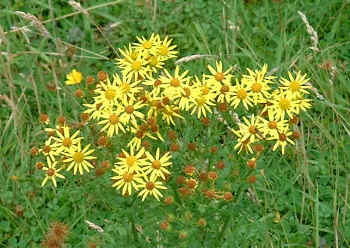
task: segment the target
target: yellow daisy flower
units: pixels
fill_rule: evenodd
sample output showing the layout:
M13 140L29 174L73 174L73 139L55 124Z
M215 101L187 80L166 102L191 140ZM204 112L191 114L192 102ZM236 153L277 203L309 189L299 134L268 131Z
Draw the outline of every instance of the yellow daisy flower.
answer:
M253 98L254 104L263 103L267 102L266 101L270 96L270 87L269 85L275 77L273 76L266 76L267 69L267 65L265 63L261 70L257 70L253 71L251 69L247 68L249 75L243 75L243 79L244 83L248 88L252 94Z
M286 129L288 125L288 121L286 120L281 119L281 120L276 119L272 111L268 111L268 114L267 119L261 118L263 117L260 118L261 122L259 123L258 124L259 129L264 137L270 136L274 136L279 134L280 130Z
M251 117L250 115L249 121L246 117L243 117L244 123L243 122L238 124L239 126L239 130L233 132L237 135L243 140L245 140L249 139L251 143L253 143L257 140L259 140L263 139L263 136L261 130L259 129L261 121L261 117L257 116L254 116L254 113Z
M70 135L70 128L66 125L62 127L63 131L63 135L59 130L55 129L57 137L53 137L54 141L55 139L55 143L54 145L56 148L57 153L66 152L68 152L71 148L76 146L80 143L83 138L84 137L76 137L78 136L80 132L79 130L77 131L72 135Z
M138 80L141 76L141 78L145 78L150 72L148 65L147 67L148 61L139 53L137 57L134 59L129 56L128 58L127 56L125 60L119 62L119 67L123 70L122 73L131 78L135 80Z
M177 57L176 55L178 52L174 50L176 47L176 45L171 45L172 39L169 39L167 35L164 39L163 41L162 39L157 47L157 53L160 57L160 60L163 61L167 60L171 58Z
M123 157L118 157L119 162L115 163L122 169L124 169L131 173L136 173L143 172L143 168L146 164L145 163L146 160L143 158L145 152L144 148L139 149L141 150L135 151L133 147L130 147L130 153L129 153L122 149L122 151L124 155Z
M144 201L147 196L150 195L154 197L159 201L159 197L161 197L163 196L160 192L159 190L163 190L168 188L162 185L164 184L161 182L150 179L149 179L140 184L140 187L138 188L143 189L139 192L138 196L142 196L142 201Z
M290 92L293 97L300 97L305 94L309 94L308 90L306 90L311 88L311 86L307 84L309 80L310 79L306 78L306 74L302 75L301 74L300 70L294 78L291 72L288 72L289 80L284 78L281 79L280 82L282 85L283 86L279 87L286 91Z
M57 187L56 177L63 179L65 179L66 178L62 175L58 173L62 168L56 169L57 162L52 162L47 156L47 166L43 167L42 170L44 170L46 172L46 176L42 182L41 187L43 187L49 179L50 180L51 180L54 186Z
M162 82L159 78L155 78L151 76L149 76L141 83L146 86L151 86L151 94L155 96L159 95L162 87L161 88Z
M80 84L83 79L82 73L78 71L75 69L73 69L71 73L67 74L67 80L65 81L66 85L71 85Z
M247 86L243 81L240 84L237 79L236 81L236 85L233 86L232 93L232 100L231 105L233 105L235 109L237 108L240 103L242 103L246 110L247 109L248 111L249 106L252 106L253 104L253 98L252 94Z
M266 108L267 110L272 112L278 120L283 119L285 119L286 114L287 115L291 118L292 118L294 114L299 114L299 110L297 106L298 101L293 99L292 95L287 92L280 89L279 90L275 90L272 95L273 99L271 100L270 101L271 105L268 105Z
M192 107L191 115L197 112L197 114L198 120L202 115L205 117L207 116L206 112L212 113L211 106L215 106L215 104L211 101L214 101L214 98L215 96L211 94L205 94L199 93L199 89L197 89L197 92L193 98L194 99Z
M129 100L125 99L122 102L122 113L120 117L120 119L124 124L128 124L130 122L135 125L137 125L137 119L143 120L144 118L144 114L138 111L138 110L144 106L140 101L137 102L131 98Z
M49 139L45 141L45 142L44 146L40 149L39 150L43 155L50 158L52 162L56 160L55 157L56 156L58 155L56 147L53 143L53 138L51 137L49 137Z
M186 77L189 71L187 70L182 73L180 73L180 67L176 66L174 74L174 76L170 74L167 70L164 70L166 76L161 76L160 79L163 83L161 86L164 90L164 95L168 97L171 101L181 96L182 90L183 85L190 79L190 77Z
M141 174L136 174L134 173L116 166L112 171L118 175L115 176L110 178L115 181L112 187L116 187L118 190L122 188L122 195L126 195L130 196L132 194L132 190L138 190L139 185L143 183L143 175Z
M93 149L89 150L90 144L88 145L83 149L81 149L81 145L80 142L76 148L77 149L72 149L68 152L63 154L68 158L62 161L68 163L70 163L68 167L67 166L67 171L70 171L74 167L73 174L74 172L74 176L78 170L81 175L83 175L83 171L85 170L89 173L89 167L93 169L93 165L88 160L92 160L97 158L93 156L89 156L95 151Z
M144 168L144 174L149 175L151 180L155 180L159 177L165 180L165 174L170 174L170 172L165 168L171 165L173 163L168 161L172 158L169 152L166 152L161 158L160 156L160 152L159 148L157 148L156 155L154 158L149 152L146 152L146 154L148 161L147 160L146 165Z
M274 151L280 146L281 148L282 154L283 156L285 152L285 148L287 144L287 143L294 144L294 142L288 137L292 135L292 131L289 130L288 127L286 127L277 134L267 139L270 140L275 140L276 142L274 146L273 147L273 151Z
M123 121L121 120L120 113L122 111L118 110L116 111L106 111L101 115L101 119L103 119L96 124L100 125L104 125L104 127L99 131L103 132L107 130L107 136L110 137L115 136L113 135L118 135L120 129L124 134L125 132L125 130L123 124L122 125Z
M222 62L220 61L216 61L215 66L216 64L216 69L210 65L208 65L208 68L210 72L212 75L206 75L207 79L217 85L218 88L220 86L218 85L224 84L222 83L229 84L230 83L233 76L229 73L232 71L232 67L223 72L223 69Z
M129 77L127 77L124 75L123 74L121 78L118 74L115 74L113 77L113 84L117 85L117 89L120 94L119 98L122 100L130 99L131 98L135 99L135 95L143 89L142 87L138 86L140 83L140 81L135 81L133 80Z
M117 82L113 80L113 82L110 81L109 77L104 81L99 83L97 88L95 91L96 96L94 98L95 103L99 105L99 103L103 105L103 107L109 107L118 102L118 99L122 98L121 97L121 92L117 84L116 85Z
M136 37L138 41L139 42L133 43L133 45L134 49L139 53L144 55L146 57L153 54L156 54L157 47L159 46L160 41L158 36L152 33L151 37L148 39L147 39L143 37Z

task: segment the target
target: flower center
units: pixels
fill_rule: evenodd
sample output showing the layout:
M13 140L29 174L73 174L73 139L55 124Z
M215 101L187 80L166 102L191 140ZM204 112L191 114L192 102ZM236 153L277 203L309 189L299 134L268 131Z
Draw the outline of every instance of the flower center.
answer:
M223 86L222 86L220 91L222 91L220 92L224 94L229 91L229 86L225 85Z
M209 92L209 88L206 86L205 85L202 89L202 93L203 95L207 95Z
M218 81L222 81L223 80L225 76L224 73L220 72L217 72L215 76L215 79Z
M260 92L262 87L263 86L259 83L254 83L252 86L252 91L255 92Z
M131 87L128 83L125 82L121 84L121 88L123 93L128 93L130 91Z
M44 146L43 150L45 153L49 153L51 151L51 147L47 145L45 146Z
M72 140L68 137L67 137L63 139L62 144L62 145L66 147L70 147L72 144Z
M105 96L107 100L112 100L116 97L117 93L115 89L107 89L105 92Z
M277 122L275 121L271 121L268 123L268 127L271 129L276 129L277 127Z
M142 65L140 61L138 60L137 60L133 62L131 66L133 70L137 71L141 69Z
M242 100L243 100L247 97L247 93L245 89L241 89L237 91L237 97Z
M290 106L290 101L286 98L282 98L280 101L279 105L282 110L287 110Z
M150 49L152 46L152 42L150 41L146 41L143 43L143 47L146 49Z
M134 109L133 105L130 105L125 107L125 111L129 114L133 113Z
M252 134L256 134L257 130L256 132L256 127L254 126L250 126L249 128L249 132Z
M119 121L119 117L115 114L111 114L109 118L109 120L110 124L114 125L118 123Z
M160 86L161 82L158 78L154 83L154 87L156 87Z
M163 56L169 55L168 54L169 50L168 49L166 46L162 45L159 50L159 54Z
M170 83L171 86L175 87L179 87L180 85L180 81L178 79L174 78L173 78Z
M155 184L152 182L147 182L145 188L146 186L146 189L151 191L152 190L155 188Z
M75 152L73 156L73 160L77 163L79 163L83 162L84 158L84 154L81 152Z
M286 141L287 139L286 135L282 133L280 133L279 136L279 140L282 141Z
M137 160L138 159L134 156L130 156L126 158L126 162L129 167L132 167L135 163Z
M155 169L160 169L161 165L161 162L158 160L154 160L152 163L152 167Z
M299 82L295 81L293 81L291 82L289 87L292 92L295 92L299 90L300 89L300 85Z
M133 180L133 175L134 174L130 173L127 172L123 174L123 178L124 182L129 183Z
M46 173L48 176L52 176L55 175L55 169L51 168L49 168Z
M197 105L198 104L199 105L203 105L206 101L206 99L202 96L198 98L196 98Z

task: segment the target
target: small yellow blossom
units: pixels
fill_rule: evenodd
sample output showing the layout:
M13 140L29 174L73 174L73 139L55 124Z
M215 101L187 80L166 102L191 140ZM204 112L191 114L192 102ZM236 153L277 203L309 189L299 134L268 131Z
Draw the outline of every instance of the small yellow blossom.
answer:
M67 75L67 80L65 81L66 85L71 85L80 84L83 79L82 73L78 71L75 69L73 69L72 72Z

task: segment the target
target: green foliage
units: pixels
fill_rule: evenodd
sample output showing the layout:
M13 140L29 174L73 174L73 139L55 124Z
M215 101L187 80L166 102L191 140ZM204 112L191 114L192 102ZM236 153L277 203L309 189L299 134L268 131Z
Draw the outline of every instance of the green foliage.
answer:
M160 245L167 247L279 247L287 246L304 247L350 247L349 173L350 129L349 107L350 97L349 79L350 41L350 2L345 0L286 1L281 0L243 1L168 0L148 1L158 5L147 6L147 1L124 1L90 10L88 16L81 14L69 15L76 11L65 1L41 1L5 0L0 3L0 79L2 83L0 96L0 247L39 247L52 221L62 221L70 227L70 233L66 242L67 247L87 247L88 241L103 247L154 247ZM242 165L240 158L221 157L230 150L219 151L216 155L208 155L208 148L220 144L220 139L210 138L224 136L228 145L234 137L217 132L219 123L213 123L208 127L187 125L182 126L181 147L194 140L208 146L196 152L213 162L223 159L226 165L223 173L229 175L231 182L221 182L223 187L235 192L233 202L220 204L201 197L184 200L178 195L174 178L170 181L169 190L175 197L174 205L167 206L162 202L147 202L143 204L131 198L121 199L110 185L109 176L98 177L91 173L87 177L67 180L57 189L40 186L42 178L36 171L30 149L41 144L42 127L38 125L39 113L47 112L52 121L63 113L77 122L82 108L70 88L64 87L65 74L77 67L86 76L101 70L115 71L114 58L119 56L118 49L135 40L135 36L146 36L154 32L172 37L182 56L197 54L216 55L226 65L233 65L236 73L243 73L246 67L254 68L265 63L279 76L290 70L301 70L309 75L313 86L324 98L314 97L313 109L302 117L302 140L283 157L273 152L258 162L257 184L235 187L233 182L245 179L249 173ZM298 11L302 11L318 34L320 52L311 51L312 42ZM51 37L44 37L39 29L20 17L15 11L30 13L43 22ZM189 62L183 66L196 73L201 73L211 57ZM181 157L174 153L175 168L181 171L193 154L187 150ZM83 8L104 5L107 1L81 1ZM88 220L104 228L104 234L90 228L84 221ZM161 230L160 223L166 219L171 227L169 231ZM207 225L204 229L197 224L198 218L206 218ZM12 31L27 24L29 31ZM187 238L179 241L179 235L186 231ZM168 140L163 146L171 145ZM102 36L97 27L103 30Z

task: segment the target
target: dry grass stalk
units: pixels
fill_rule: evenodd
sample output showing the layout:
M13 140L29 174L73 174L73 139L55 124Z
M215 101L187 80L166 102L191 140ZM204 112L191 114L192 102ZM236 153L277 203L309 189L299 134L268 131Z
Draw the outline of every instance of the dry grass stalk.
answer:
M72 0L68 1L68 3L75 9L83 13L83 14L88 16L89 15L88 11L81 6L81 4Z
M218 57L214 55L210 55L204 54L205 55L199 54L195 54L197 55L192 55L181 58L175 62L176 66L178 64L185 63L190 61L199 59L204 58L208 58L206 57L212 58L216 58Z
M101 227L87 220L85 220L85 223L88 224L89 227L93 229L99 231L97 232L103 233L104 231Z
M40 32L43 36L47 37L51 37L50 33L48 31L44 26L38 19L38 18L31 14L26 13L21 11L15 11L16 14L20 16L24 19L31 21L31 25L35 26Z
M313 46L309 48L317 52L319 52L320 51L318 47L318 35L317 33L309 23L305 14L300 11L298 11L298 13L300 16L302 20L306 26L308 34L310 35L310 39L312 40L313 44Z

